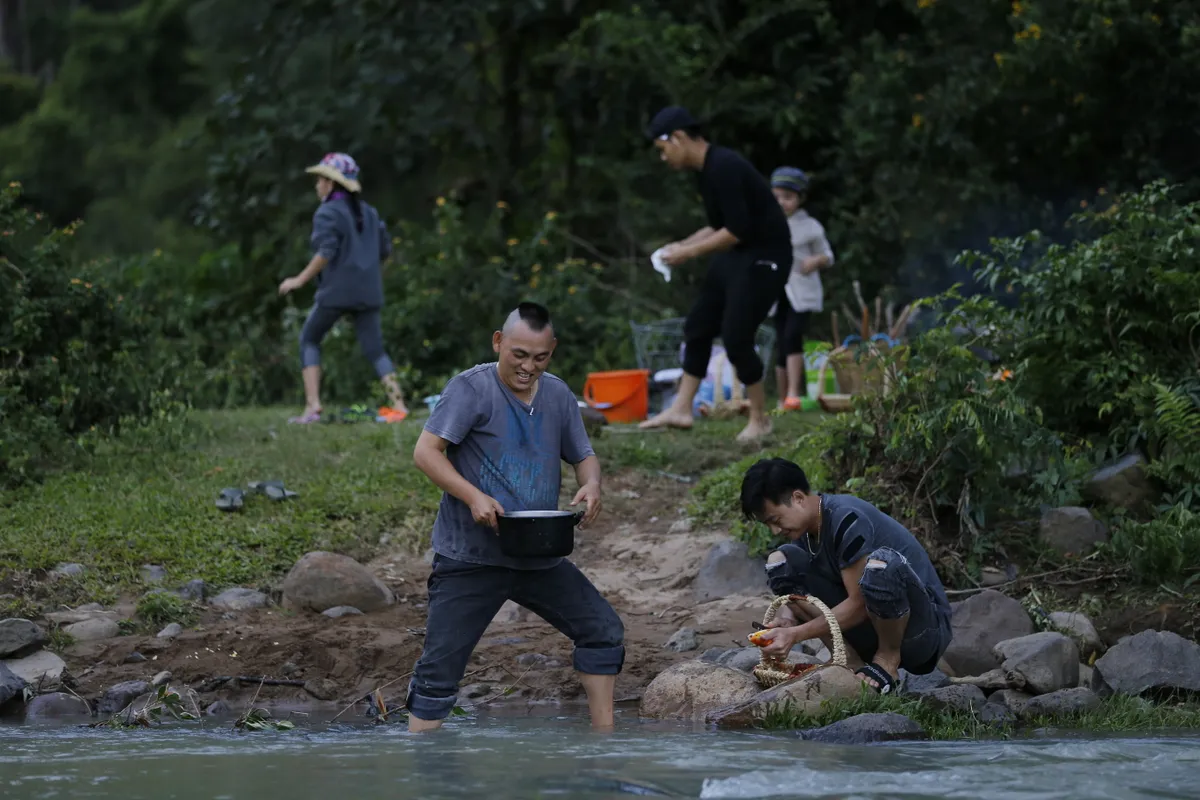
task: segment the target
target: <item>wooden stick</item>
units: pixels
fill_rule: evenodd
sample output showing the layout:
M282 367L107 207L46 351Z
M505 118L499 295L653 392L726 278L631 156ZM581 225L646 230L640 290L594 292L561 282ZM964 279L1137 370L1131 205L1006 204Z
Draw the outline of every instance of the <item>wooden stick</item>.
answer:
M867 307L862 295L860 283L856 278L852 283L855 296L861 310L865 311Z
M869 309L864 305L862 309L861 330L861 337L864 342L868 341L870 337L869 330Z
M872 328L872 336L873 334L884 331L883 324L882 299L880 295L875 298L875 316Z
M894 327L895 315L894 317L895 307L895 302L891 301L887 304L886 311L886 326L890 336L890 332Z
M907 326L908 321L913 309L912 303L904 306L898 318L889 333L891 338L897 340L902 337Z
M855 319L854 315L847 308L843 307L842 311L847 321L849 330L852 332L858 327L859 321ZM839 345L840 343L834 343Z
M836 348L840 343L837 317L836 313L832 313L830 318L831 324L831 331L833 340L832 344Z

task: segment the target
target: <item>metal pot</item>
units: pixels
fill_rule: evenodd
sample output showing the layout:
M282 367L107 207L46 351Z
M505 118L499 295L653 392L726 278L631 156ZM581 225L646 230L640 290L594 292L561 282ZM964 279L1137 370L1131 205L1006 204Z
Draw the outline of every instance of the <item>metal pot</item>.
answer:
M535 510L506 513L498 516L498 532L501 551L507 556L517 558L542 558L563 557L571 554L574 546L574 530L584 516L584 511Z

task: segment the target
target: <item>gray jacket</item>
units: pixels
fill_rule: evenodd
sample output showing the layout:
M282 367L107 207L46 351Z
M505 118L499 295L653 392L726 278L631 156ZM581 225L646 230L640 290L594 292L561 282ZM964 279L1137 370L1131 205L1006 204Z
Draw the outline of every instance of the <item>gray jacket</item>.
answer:
M314 214L311 241L312 251L325 257L330 262L318 275L315 302L322 307L352 310L379 309L383 304L381 264L392 252L390 235L375 208L360 200L363 228L358 231L350 199L339 197L321 204Z

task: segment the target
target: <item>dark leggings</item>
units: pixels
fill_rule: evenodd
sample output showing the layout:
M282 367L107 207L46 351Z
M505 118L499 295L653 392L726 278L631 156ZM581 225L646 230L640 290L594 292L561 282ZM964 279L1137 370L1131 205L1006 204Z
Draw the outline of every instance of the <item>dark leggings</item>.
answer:
M780 292L774 319L776 332L777 364L780 368L786 368L788 355L804 354L804 338L811 316L811 312L805 311L798 312L793 309L785 292Z
M364 356L369 360L380 378L394 372L394 365L385 352L382 333L380 309L357 310L333 308L314 305L301 330L300 341L301 365L305 367L320 366L320 344L334 324L345 314L352 314L357 339Z
M766 318L788 276L791 266L790 251L774 258L760 254L735 252L721 253L713 258L700 293L685 322L684 329L685 346L683 368L685 373L703 380L707 373L713 342L719 336L739 381L747 387L762 381L764 365L754 348L755 335L759 326Z

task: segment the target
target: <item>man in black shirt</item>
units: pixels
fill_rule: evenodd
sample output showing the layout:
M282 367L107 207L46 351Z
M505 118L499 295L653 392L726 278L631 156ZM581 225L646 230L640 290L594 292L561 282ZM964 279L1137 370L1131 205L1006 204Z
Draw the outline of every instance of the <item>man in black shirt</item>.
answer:
M737 439L748 442L769 434L772 426L766 412L763 363L754 348L755 333L777 299L791 271L792 253L789 225L766 180L744 157L729 149L707 143L691 113L680 107L666 107L654 117L648 132L663 159L672 169L696 171L709 225L663 249L663 260L672 267L703 256L713 255L700 294L685 322L684 375L672 406L641 424L643 428L670 427L691 428L693 398L706 374L714 340L719 335L740 382L747 387L751 419Z

